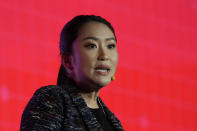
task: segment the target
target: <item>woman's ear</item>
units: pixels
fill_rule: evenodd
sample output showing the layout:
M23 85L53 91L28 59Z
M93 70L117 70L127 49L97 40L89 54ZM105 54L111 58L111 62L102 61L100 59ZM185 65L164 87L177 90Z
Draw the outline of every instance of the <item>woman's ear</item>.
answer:
M71 57L70 55L64 55L66 54L62 55L62 60L61 58L62 62L63 65L65 69L66 67L66 69L69 74L72 73L73 69Z

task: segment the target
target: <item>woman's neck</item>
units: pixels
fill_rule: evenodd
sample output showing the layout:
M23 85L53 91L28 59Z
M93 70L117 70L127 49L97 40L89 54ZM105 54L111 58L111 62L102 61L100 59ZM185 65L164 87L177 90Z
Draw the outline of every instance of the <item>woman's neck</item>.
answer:
M99 108L98 104L97 103L97 98L99 95L99 91L92 91L94 92L86 93L80 93L82 97L86 103L89 108L94 108L92 109Z

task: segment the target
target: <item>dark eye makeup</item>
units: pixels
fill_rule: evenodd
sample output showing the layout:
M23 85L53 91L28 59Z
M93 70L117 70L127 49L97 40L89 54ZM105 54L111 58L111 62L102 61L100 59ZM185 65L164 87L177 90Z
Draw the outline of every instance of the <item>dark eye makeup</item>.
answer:
M112 49L116 47L116 44L109 44L108 43L107 48Z
M97 44L91 43L90 44L89 42L85 44L84 47L90 49L98 48ZM111 44L107 44L106 46L108 49L112 49L116 48L116 44L114 43L109 43Z
M87 44L84 46L90 49L95 48L96 48L98 47L94 44L90 43L88 44Z

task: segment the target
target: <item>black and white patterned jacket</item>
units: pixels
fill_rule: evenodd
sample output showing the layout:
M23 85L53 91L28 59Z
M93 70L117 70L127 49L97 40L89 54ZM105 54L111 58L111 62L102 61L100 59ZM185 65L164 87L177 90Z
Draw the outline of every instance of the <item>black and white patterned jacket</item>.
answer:
M78 89L75 84L72 83L74 82L68 82L61 87L55 85L51 85L39 88L34 94L33 96L27 105L22 115L20 130L21 131L102 131L101 126L98 122L95 117L91 111L87 106L84 100L80 94ZM116 117L105 105L100 98L99 98L109 121L113 126L115 130L119 131L123 131L123 129L120 122Z

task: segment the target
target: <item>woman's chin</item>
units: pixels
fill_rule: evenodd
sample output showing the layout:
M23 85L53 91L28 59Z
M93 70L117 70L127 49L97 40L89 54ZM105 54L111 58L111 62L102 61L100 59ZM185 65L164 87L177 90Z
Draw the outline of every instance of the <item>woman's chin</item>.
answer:
M95 82L98 86L103 87L108 85L111 81L111 79L96 79Z

